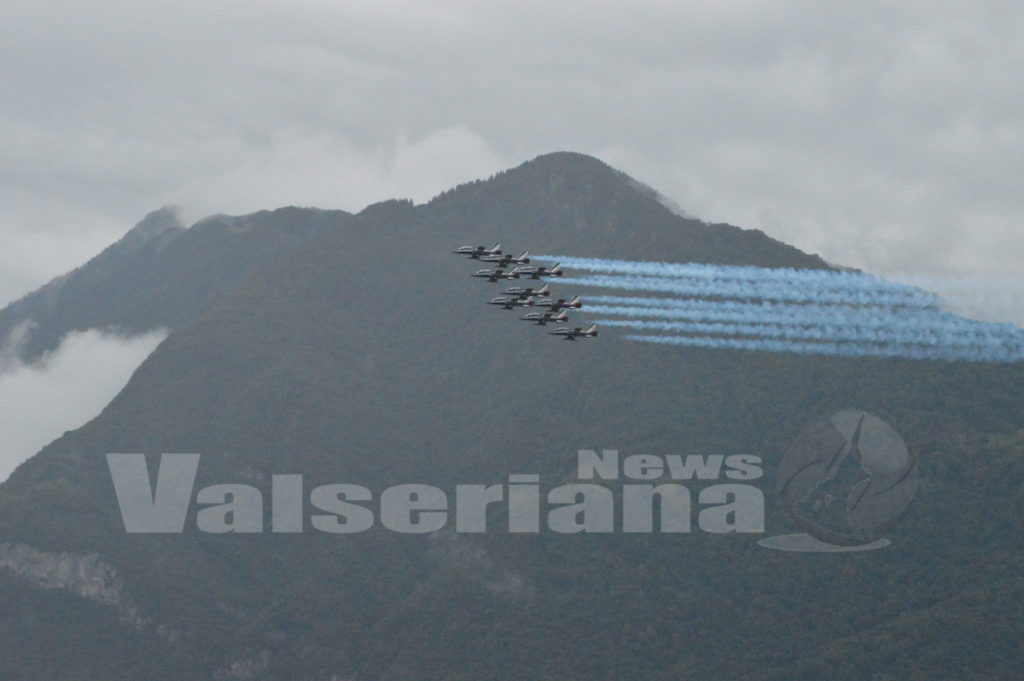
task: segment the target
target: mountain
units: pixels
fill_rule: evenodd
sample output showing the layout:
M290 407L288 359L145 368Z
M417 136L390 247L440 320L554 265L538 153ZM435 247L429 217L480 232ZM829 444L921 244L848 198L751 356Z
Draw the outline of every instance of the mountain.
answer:
M826 268L824 261L773 240L758 230L743 230L727 225L710 225L669 213L655 192L596 160L576 153L549 154L490 180L463 185L418 208L398 200L367 207L358 220L350 213L289 207L240 217L217 215L203 220L186 230L179 223L174 208L164 208L149 214L122 239L92 260L0 311L0 338L8 338L19 325L30 321L35 328L22 352L28 361L54 349L68 332L97 328L114 328L129 334L159 328L177 328L195 318L214 298L238 287L245 277L330 230L343 229L358 222L417 222L422 234L433 233L440 239L484 241L502 233L549 251L573 249L574 254L599 257L630 253L636 257L776 266Z
M128 334L161 328L176 328L191 320L216 297L236 288L246 276L268 265L283 253L310 241L330 227L343 226L351 216L343 211L321 211L286 208L243 217L215 216L203 220L187 230L179 224L176 209L165 207L146 216L119 241L81 267L58 278L0 311L0 338L8 338L21 324L30 323L32 331L24 345L19 348L23 359L31 361L57 348L61 339L73 331L110 328Z
M492 287L467 278L472 265L448 252L467 242L583 256L825 269L831 265L757 232L674 215L649 189L591 157L559 152L445 193L422 205L391 200L352 214L298 208L207 219L184 231L159 211L90 263L0 313L5 330L30 321L37 325L26 356L39 356L70 330L109 325L135 331L160 326L174 330L98 418L47 446L0 486L1 679L502 680L506 679L1019 679L1021 623L1024 372L1020 366L795 356L658 347L623 342L610 330L594 342L561 343L482 305ZM159 453L202 452L197 488L222 482L253 485L271 499L271 475L302 473L308 486L344 482L379 490L394 484L498 484L521 472L557 483L571 480L577 449L619 449L624 454L761 455L770 534L790 528L770 478L786 445L809 421L849 405L885 416L921 460L922 492L885 551L807 556L767 551L747 537L687 534L456 534L403 535L378 527L362 534L210 534L196 531L193 511L183 535L125 534L105 456L109 452L147 452L152 473Z

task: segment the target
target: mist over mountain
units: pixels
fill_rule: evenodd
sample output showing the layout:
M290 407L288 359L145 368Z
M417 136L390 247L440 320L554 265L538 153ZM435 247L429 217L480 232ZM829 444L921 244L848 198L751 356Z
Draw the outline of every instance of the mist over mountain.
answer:
M217 216L208 217L187 230L178 222L176 209L168 207L150 213L120 240L81 267L53 281L0 311L0 337L7 338L19 325L29 321L33 329L19 350L28 361L54 349L68 332L99 328L111 328L129 334L161 328L175 328L194 318L212 299L237 287L246 276L273 261L279 255L323 232L328 225L341 226L350 215L341 211L305 211L301 220L292 219L300 209L288 208L241 217Z
M467 243L576 256L830 270L834 266L760 233L682 217L637 182L589 156L556 152L485 180L457 187L420 206L400 199L376 204L357 214L292 207L240 217L214 216L185 230L167 209L152 214L97 258L0 312L0 336L32 325L21 356L36 359L74 330L114 328L133 334L166 327L172 331L98 418L48 445L0 486L0 644L0 678L383 680L583 679L1013 679L1020 665L1024 486L1024 370L1021 365L795 356L631 344L609 329L592 342L565 343L482 303L501 289L467 277L476 265L449 252ZM159 453L202 453L197 486L238 482L258 487L269 500L272 474L303 474L308 487L342 481L361 485L499 483L520 472L557 484L572 479L577 449L618 449L624 454L758 455L764 459L769 533L792 529L772 486L781 452L807 422L847 406L878 413L899 430L921 463L922 493L884 551L814 556L774 553L743 536L510 533L401 535L378 528L358 535L298 534L212 535L196 531L193 512L183 535L131 535L124 532L105 455L110 452L146 452L153 473Z

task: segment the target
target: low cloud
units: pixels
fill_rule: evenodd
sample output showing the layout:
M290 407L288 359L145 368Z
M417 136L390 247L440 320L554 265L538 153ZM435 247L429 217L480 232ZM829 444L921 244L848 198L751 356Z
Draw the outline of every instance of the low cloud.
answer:
M99 414L124 386L134 371L167 335L163 330L129 338L106 332L90 330L70 334L56 350L35 363L25 364L16 358L17 333L0 354L0 480L5 480L15 468L66 431L80 427ZM29 329L21 329L22 338Z
M650 185L700 218L756 228L834 261L880 273L1016 276L1024 240L1019 224L1024 202L1017 178L1024 172L1024 94L1015 84L1024 65L1024 5L1003 0L984 3L693 2L585 3L377 0L226 3L211 11L208 3L39 2L11 0L0 25L0 82L5 92L0 130L0 240L19 254L0 257L0 298L11 300L94 253L160 204L183 204L193 219L212 213L240 213L290 204L357 210L384 197L426 198L450 185L484 176L545 152L566 149L593 154Z

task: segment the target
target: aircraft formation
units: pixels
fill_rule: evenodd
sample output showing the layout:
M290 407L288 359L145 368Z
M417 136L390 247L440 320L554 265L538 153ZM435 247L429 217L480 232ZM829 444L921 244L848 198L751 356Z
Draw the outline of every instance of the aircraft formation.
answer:
M462 246L451 252L491 265L470 275L492 283L502 280L508 281L521 279L536 280L564 276L560 264L549 267L532 264L527 250L518 256L502 253L500 242L489 249L483 246ZM555 298L551 295L548 283L538 286L513 286L504 290L502 294L490 300L488 304L507 310L519 308L545 308L541 311L528 312L519 319L544 327L549 323L560 324L569 324L569 311L582 308L582 301L578 295L568 300L564 298ZM562 336L564 340L574 341L580 338L595 338L598 334L596 323L587 327L559 326L548 334ZM508 269L510 265L515 265L512 269Z

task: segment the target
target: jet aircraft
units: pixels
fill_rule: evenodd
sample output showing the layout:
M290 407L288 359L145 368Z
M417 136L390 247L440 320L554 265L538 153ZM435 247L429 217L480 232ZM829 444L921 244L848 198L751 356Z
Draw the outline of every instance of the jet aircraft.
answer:
M479 259L483 256L496 256L502 253L500 243L497 243L489 249L483 246L461 246L451 253L467 255L470 259Z
M513 296L500 296L492 299L488 304L493 305L499 305L506 310L511 310L517 307L527 307L532 306L533 302L531 298L520 298Z
M491 283L495 283L500 279L518 279L519 275L517 271L506 272L503 268L497 268L495 269L482 269L469 276L471 276L484 279Z
M485 255L479 258L482 262L486 262L497 267L505 267L511 264L522 265L529 263L530 259L527 251L524 251L521 255L515 256L511 254L499 254Z
M505 290L502 295L509 296L514 296L523 299L546 298L550 295L549 287L546 283L538 289L531 287L510 287Z
M550 268L542 266L528 267L522 267L518 268L521 276L533 279L540 279L546 277L560 277L564 275L559 263Z
M554 299L550 298L534 300L533 305L539 307L544 307L549 308L553 313L563 309L579 309L583 306L579 295L577 295L567 302L565 298Z
M548 333L552 335L564 336L564 340L574 341L578 338L593 338L598 336L597 325L593 324L585 330L581 327L560 327Z
M525 321L529 321L541 325L545 325L550 322L564 323L568 321L568 314L565 310L558 312L547 311L543 312L529 313L520 318Z

